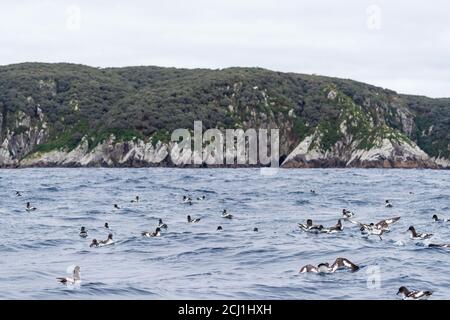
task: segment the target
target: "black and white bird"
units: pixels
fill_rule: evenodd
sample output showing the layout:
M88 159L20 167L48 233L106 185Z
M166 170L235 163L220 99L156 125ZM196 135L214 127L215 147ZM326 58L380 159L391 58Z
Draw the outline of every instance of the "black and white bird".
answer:
M368 237L372 235L377 236L382 240L382 237L383 233L387 230L381 229L379 229L373 226L361 226L360 230L363 235L364 233Z
M450 244L430 244L427 246L434 248L450 248Z
M190 215L188 215L187 218L187 222L190 223L197 223L201 220L200 218L192 219Z
M114 243L113 238L113 234L110 233L108 236L109 237L105 240L97 241L99 240L93 239L91 245L90 243L90 247L100 247L110 245Z
M324 229L323 225L314 225L312 219L308 219L306 222L306 224L303 224L299 223L298 225L300 229L306 232L317 233L318 233L323 229Z
M427 300L433 293L430 291L412 291L408 290L405 286L401 286L403 287L400 287L397 293L397 295L402 295L403 300Z
M342 211L343 218L350 218L354 217L354 213L348 210L344 209Z
M114 204L113 207L114 205L114 209L120 209L122 208L117 205L119 204Z
M19 192L21 191L16 191L16 195L17 197L21 197L23 195Z
M395 217L393 218L382 220L375 224L375 228L380 229L385 231L389 231L389 229L390 225L394 224L400 220L402 218L400 217Z
M32 207L30 202L27 202L26 211L28 211L28 212L37 210L37 208L33 206Z
M360 229L360 231L364 234L376 235L381 236L384 232L388 232L390 231L389 227L400 220L400 217L395 217L388 219L382 220L376 223L365 224L351 219L346 219L350 222L359 225Z
M183 196L183 202L188 204L191 205L193 204L192 199L192 198L187 196Z
M142 232L142 236L149 237L160 237L161 235L161 230L158 226L154 232Z
M229 213L228 213L226 209L224 209L222 213L222 218L231 219L233 218L233 215Z
M113 234L111 233L107 236L109 237L105 240L103 240L98 243L101 245L109 245L114 243L113 238Z
M450 220L448 219L439 218L436 214L434 215L433 215L432 219L434 220L432 221L439 222L449 222Z
M337 258L331 266L327 263L322 263L317 266L318 267L311 265L307 265L303 267L300 269L300 273L306 273L310 272L315 273L333 273L343 268L348 269L353 272L359 270L359 266L353 263L349 260L345 258Z
M168 229L168 228L167 224L163 223L163 220L161 219L159 219L158 226L158 228L163 229Z
M105 228L108 229L109 229L109 224L106 222L104 225Z
M319 231L322 233L336 233L344 230L343 229L343 228L341 220L339 219L336 225L329 228L323 228Z
M200 197L197 197L198 202L199 201L202 201L206 199L206 196L204 195Z
M136 196L135 199L134 199L129 202L134 203L138 203L140 199L140 197L138 196Z
M392 208L393 206L388 199L387 201L386 199L385 203L385 207L388 208Z
M97 239L93 239L90 245L91 249L93 247L98 247L99 245L99 243Z
M78 266L76 266L73 271L73 276L71 277L63 277L57 278L57 281L64 284L75 284L80 282L81 281L80 272L80 267Z
M411 233L411 238L417 240L423 240L431 238L433 235L434 234L424 233L418 233L413 226L410 226L407 231L410 231Z
M88 236L86 228L83 226L82 226L80 230L80 232L79 236L83 238L86 238Z

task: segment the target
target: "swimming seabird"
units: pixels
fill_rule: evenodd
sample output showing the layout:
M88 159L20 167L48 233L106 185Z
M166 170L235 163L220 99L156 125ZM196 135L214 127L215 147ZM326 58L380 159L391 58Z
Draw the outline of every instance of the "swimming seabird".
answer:
M218 226L216 230L216 231L220 231L223 230L222 226Z
M110 233L108 236L109 237L105 240L99 241L97 239L93 239L91 245L90 243L90 247L99 247L113 244L114 243L113 238L113 234Z
M117 209L122 209L116 204L114 204L114 208Z
M428 246L430 247L439 248L450 248L450 244L429 244Z
M158 226L158 228L156 228L155 232L142 232L142 236L149 237L159 237L161 234L161 230Z
M37 208L32 206L31 206L30 202L27 202L26 212L27 211L33 211L37 210Z
M191 197L183 196L183 202L188 204L191 205L193 204L192 199Z
M425 300L429 298L432 294L432 292L430 291L411 291L406 288L407 287L401 286L403 287L400 287L397 293L397 295L401 294L404 301L405 300Z
M233 217L233 215L229 213L228 213L226 209L224 209L222 213L222 217L228 219L232 219Z
M331 266L327 263L322 263L320 264L316 267L312 265L307 265L303 267L300 269L300 273L312 272L315 273L333 273L338 270L344 268L350 269L352 272L356 271L360 268L359 267L346 258L337 258Z
M385 203L385 207L387 208L391 208L394 206L388 201L390 200L386 200Z
M87 232L84 226L82 226L80 232L79 236L85 238L88 236Z
M113 239L113 234L111 233L107 236L109 237L105 240L100 241L99 244L102 245L109 245L113 243L114 242Z
M109 229L109 224L106 222L104 225L105 228L108 229Z
M341 220L339 219L336 225L332 227L328 228L321 228L320 231L322 233L334 233L338 232L343 231L343 228Z
M98 247L99 245L98 241L96 240L98 239L93 239L91 245L90 243L90 247Z
M140 200L139 196L136 196L135 199L134 199L129 202L134 203L140 202L138 201Z
M255 227L253 230L255 232L259 232L259 229Z
M433 235L434 234L422 233L417 233L414 227L412 226L410 226L407 231L411 231L411 238L417 240L424 240L432 237Z
M197 197L197 200L200 201L201 201L206 199L206 196L204 195L200 197Z
M163 223L163 220L161 219L159 219L158 228L165 229L169 228L168 227L167 224Z
M190 215L188 215L187 218L187 222L190 223L197 223L202 219L200 218L192 219Z
M309 219L306 221L306 225L304 224L299 223L298 225L300 229L302 229L304 231L315 231L315 232L320 230L324 227L320 225L313 225L313 223L312 219Z
M16 196L20 197L23 195L18 191L16 191Z
M344 218L350 218L354 216L354 213L348 210L344 209L343 208L342 213Z
M432 219L436 222L446 222L450 221L449 219L445 219L437 218L439 217L435 214L436 215L433 215Z
M73 271L73 277L65 277L57 278L57 281L62 283L65 284L74 284L81 281L80 272L80 267L78 266L76 266Z
M310 219L309 218L306 222L306 226L305 224L298 224L299 228L306 232L317 233L321 232L324 228L323 225L313 225L313 221Z

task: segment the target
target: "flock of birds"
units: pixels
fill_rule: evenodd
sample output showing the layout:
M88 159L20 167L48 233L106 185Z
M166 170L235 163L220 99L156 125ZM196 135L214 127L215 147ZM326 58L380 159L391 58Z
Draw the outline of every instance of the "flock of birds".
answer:
M347 221L358 226L361 234L367 237L372 236L378 236L382 241L382 235L390 231L390 226L399 221L402 217L396 217L369 224L359 222L354 219L355 214L347 209L342 209L342 218L338 220L336 225L327 228L322 225L315 225L311 219L307 219L306 224L299 223L298 226L303 231L317 234L322 233L335 233L343 231L343 227L342 220ZM346 269L352 272L358 271L361 268L346 258L337 258L331 265L328 263L321 263L316 266L310 264L306 265L300 269L300 273L315 273L322 274L333 273L341 269ZM403 285L398 291L396 295L401 295L404 300L427 300L433 293L428 290L423 290L411 291ZM422 240L429 239L434 235L429 233L421 233L417 232L414 226L410 226L406 231L411 233L411 239L416 240ZM450 244L434 244L432 243L427 246L437 248L450 248ZM449 222L450 220L446 219L440 219L437 215L433 215L432 220L436 222ZM385 200L385 208L392 208L393 206L389 200ZM311 194L315 194L315 190L311 190Z
M367 224L355 220L355 214L347 209L342 209L342 216L334 226L328 227L321 225L315 225L311 219L307 219L306 224L299 223L298 226L302 231L315 234L326 233L328 234L341 232L344 230L342 220L357 225L362 235L367 237L376 236L381 240L384 233L390 232L390 227L401 219L401 217L396 217L379 221L380 222ZM360 267L348 259L339 257L332 264L326 263L321 263L316 266L310 264L303 266L298 273L306 273L329 274L337 271L343 269L353 272L358 271ZM397 295L401 295L404 300L423 300L427 299L432 295L432 291L424 290L411 291L403 286L398 289ZM65 284L75 284L81 282L80 271L80 267L76 266L73 271L73 276L57 278L58 281ZM144 237L161 237L163 229L167 230L169 226L160 219L155 231L145 231L140 234ZM431 238L433 234L417 232L414 226L410 226L407 231L411 233L411 238L415 240L423 240ZM93 239L89 247L100 247L114 244L112 232L107 239L101 240ZM194 204L193 198L189 196L183 196L183 203L190 205ZM428 247L441 248L450 248L450 244L429 244ZM79 235L83 238L88 238L88 233L86 228L82 225ZM187 223L198 223L202 220L199 218L193 218L187 214ZM227 219L233 219L233 215L229 213L224 208L221 217ZM432 220L436 222L450 222L450 219L441 219L437 215L433 215ZM26 203L26 211L37 211L36 207L32 206L30 202ZM393 204L387 199L384 204L386 208L392 208ZM136 196L130 203L136 203L140 201L140 197ZM204 195L195 199L198 201L202 201L206 199ZM119 210L122 208L117 204L113 204L113 208ZM23 195L18 191L16 191L16 196L20 197ZM107 221L103 226L108 230L109 228ZM220 231L224 229L219 225L216 230ZM259 232L258 228L254 227L253 232ZM315 190L310 190L311 194L316 194Z

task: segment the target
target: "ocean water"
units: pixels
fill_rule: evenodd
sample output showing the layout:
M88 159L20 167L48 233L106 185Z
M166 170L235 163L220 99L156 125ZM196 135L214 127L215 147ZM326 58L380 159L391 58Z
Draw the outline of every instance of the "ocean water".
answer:
M154 168L150 169L38 169L0 170L0 298L5 299L398 299L396 292L400 286L434 291L432 299L450 299L450 249L427 248L428 243L450 243L450 223L435 223L431 218L433 214L450 219L450 171L415 170L335 169L281 170L274 176L261 175L259 169L183 169ZM364 238L354 224L344 223L344 231L337 234L310 234L299 231L297 224L311 218L317 223L330 227L337 222L343 208L355 211L357 221L372 222L396 216L402 217L381 240L376 237ZM338 257L345 257L362 267L355 273L341 271L326 275L297 273L302 265L333 261ZM55 277L68 276L74 265L80 265L82 280L80 286L65 286L56 281ZM160 217L170 227L158 238L142 238L141 231L154 231ZM420 232L434 233L434 237L424 242L411 240L406 230L412 224ZM106 239L111 230L114 236L114 245L98 248L88 247L92 239ZM182 195L207 196L205 201L195 201L192 206L182 203ZM224 207L235 216L231 221L220 217ZM196 224L185 223L187 214L202 220ZM85 239L79 237L80 226L86 226L89 236ZM39 210L27 213L25 205L28 200ZM384 208L384 199L390 199L394 208ZM138 203L129 203L137 194L142 200ZM23 197L15 197L15 190L21 190ZM123 209L113 210L113 203L119 204ZM109 222L110 231L102 226ZM220 224L224 231L215 231Z

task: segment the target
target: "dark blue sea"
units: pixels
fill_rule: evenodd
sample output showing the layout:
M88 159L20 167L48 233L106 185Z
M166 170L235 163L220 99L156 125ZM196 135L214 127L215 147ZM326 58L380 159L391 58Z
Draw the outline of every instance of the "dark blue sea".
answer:
M359 169L285 169L272 176L261 175L259 169L36 169L0 170L0 298L5 299L398 299L396 294L400 286L434 291L432 299L450 299L450 249L428 248L428 243L450 243L450 222L433 222L432 215L436 214L441 218L450 218L450 171ZM354 219L366 223L397 216L402 217L381 240L377 237L364 238L355 224L344 223L344 231L337 234L311 234L300 231L297 224L311 217L315 223L331 226L339 220L343 207L357 214ZM344 271L323 275L298 273L302 265L333 261L338 257L346 257L362 268L354 273ZM55 277L68 276L75 265L81 266L81 284L67 287L57 282ZM411 224L420 232L434 233L433 239L422 241L411 240L406 230ZM154 231L161 217L169 228L158 238L143 238L141 231ZM115 244L100 248L89 248L92 239L106 240L109 232L113 233ZM86 227L89 236L85 239L78 236L81 225ZM181 202L184 194L194 198L192 206ZM235 216L230 220L220 217L223 208ZM195 224L187 224L187 214L202 220ZM30 213L24 210L28 201L38 209ZM393 208L384 208L385 199L392 201ZM137 194L141 200L138 204L130 202ZM22 193L22 198L15 195L16 189ZM204 194L207 200L196 201ZM116 202L121 210L112 208ZM111 230L103 227L107 221ZM215 231L220 224L222 231Z

